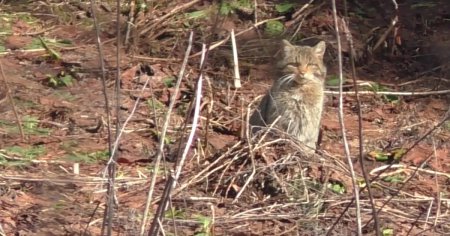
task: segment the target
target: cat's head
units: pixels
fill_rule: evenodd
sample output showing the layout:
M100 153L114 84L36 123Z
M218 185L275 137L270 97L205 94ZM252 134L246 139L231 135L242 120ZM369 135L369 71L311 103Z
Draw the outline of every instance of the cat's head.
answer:
M282 40L282 57L279 64L282 70L283 74L287 75L289 74L293 74L296 81L300 83L304 80L322 82L326 75L326 68L323 61L324 54L326 49L326 45L324 41L320 42L314 46L297 46L293 45L286 40Z

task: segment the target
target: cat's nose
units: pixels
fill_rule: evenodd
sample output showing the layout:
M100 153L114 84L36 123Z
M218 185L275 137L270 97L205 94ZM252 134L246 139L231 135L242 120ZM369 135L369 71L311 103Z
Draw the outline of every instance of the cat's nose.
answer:
M304 75L306 72L307 74L307 69L303 67L299 67L298 70L299 74Z

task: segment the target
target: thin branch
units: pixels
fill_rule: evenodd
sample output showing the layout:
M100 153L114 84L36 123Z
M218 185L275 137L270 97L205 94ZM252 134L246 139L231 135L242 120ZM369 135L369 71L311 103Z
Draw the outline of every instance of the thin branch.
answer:
M335 27L338 46L337 50L338 55L339 69L339 121L341 127L344 146L345 156L346 156L352 178L353 191L354 197L356 200L356 209L357 233L359 236L362 235L361 211L360 206L359 191L358 186L356 180L356 175L354 171L353 165L350 154L349 146L347 140L344 121L343 106L343 96L342 92L343 78L342 52L342 49L340 36L338 20L336 6L336 1L332 0L332 9ZM331 233L338 221L337 220L329 230L328 229L327 235L331 235Z
M21 121L21 120L16 108L13 97L12 98L11 91L9 85L7 81L7 77L5 75L3 68L2 62L0 60L0 68L2 77L5 84L6 89L6 93L16 119L21 138L23 142L25 140L25 136Z
M156 178L159 172L159 167L162 157L164 149L164 142L169 123L170 118L176 99L178 95L182 79L184 76L185 69L188 61L192 46L193 40L193 32L191 31L189 38L188 46L186 50L185 56L178 77L177 82L175 86L175 90L173 94L165 117L165 121L163 125L159 139L159 146L157 151L157 155L154 168L152 172L152 177L151 182L148 193L146 205L142 218L141 224L140 235L144 235L145 231L145 227L147 224L147 218L152 200L154 188L156 183Z
M379 91L359 91L359 95L384 95L405 96L416 96L435 95L439 95L450 94L450 90L437 90L439 91L414 92L416 91L410 92L399 92ZM332 95L339 95L341 92L337 91L325 91L325 94ZM343 95L354 95L356 94L352 91L348 91L350 92L342 92Z
M350 51L350 59L352 70L352 77L357 104L358 118L358 129L359 153L358 158L362 173L367 186L368 195L374 221L375 235L380 236L380 230L378 218L372 192L371 184L369 180L365 166L365 162L363 152L364 148L363 143L363 133L362 116L361 101L359 95L359 90L357 84L356 72L354 56L354 51L353 38L349 29L348 28L348 24L346 20L343 20L342 21L343 28L349 45ZM348 21L348 16L347 9L345 9L346 18Z
M100 35L100 30L96 15L94 8L95 4L95 0L91 0L91 12L94 24L96 37L96 42L99 55L99 59L101 70L102 91L104 96L105 104L105 111L107 118L108 150L111 155L112 152L112 144L111 125L110 110L109 101L107 93L106 76L106 72L103 53L101 40ZM106 195L107 197L107 202L103 217L102 229L101 230L101 235L105 235L104 234L105 227L108 227L107 231L108 231L107 235L111 235L112 229L112 224L111 226L112 218L112 213L113 209L112 204L113 203L112 198L113 187L114 185L113 180L108 180L107 188L108 190Z
M237 88L241 88L241 84L239 68L238 59L238 55L237 51L236 42L234 31L234 29L232 29L231 32L232 50L233 54L233 58L234 76L234 86L237 90Z
M202 95L203 77L203 73L201 70L198 80L196 94L195 99L195 103L194 114L190 133L186 144L180 160L177 163L174 180L173 187L177 184L179 176L180 176L182 168L186 159L188 152L192 144L194 137L196 129L197 129L200 112L200 107ZM205 57L206 51L206 47L203 43L202 56L200 63L200 68L203 68L203 65Z
M246 29L239 32L235 34L236 37L245 33L253 29L270 21L275 20L285 19L284 15L280 17L273 18L271 19L267 19L259 22ZM228 37L224 39L211 44L208 50L212 50L222 45L227 42L230 38L229 35ZM201 55L201 52L189 56L192 57L196 57Z

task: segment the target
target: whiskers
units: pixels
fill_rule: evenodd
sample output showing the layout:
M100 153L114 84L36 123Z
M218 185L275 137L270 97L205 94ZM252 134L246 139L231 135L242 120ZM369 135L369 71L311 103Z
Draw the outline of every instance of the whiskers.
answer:
M291 83L294 78L295 78L295 74L287 74L289 75L285 75L279 78L278 80L278 84L281 86L285 84L287 84Z

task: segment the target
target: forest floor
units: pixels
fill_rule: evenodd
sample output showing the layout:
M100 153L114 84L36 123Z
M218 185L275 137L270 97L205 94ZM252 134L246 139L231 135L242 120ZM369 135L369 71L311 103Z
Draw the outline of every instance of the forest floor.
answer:
M338 75L337 44L330 1L281 3L260 0L255 8L252 1L234 1L220 6L215 2L176 0L150 6L147 15L137 11L134 18L135 26L126 45L121 47L119 112L122 125L128 117L117 152L116 191L113 225L113 235L138 235L154 169L162 126L185 55L190 31L194 33L192 49L168 127L162 164L158 171L149 216L153 218L167 179L167 171L174 168L192 125L192 113L189 109L200 73L200 54L203 43L223 43L209 51L205 61L200 120L177 186L172 192L169 210L164 213L161 225L165 235L325 235L334 225L331 235L356 235L357 224L350 167L345 155L342 129L339 120L339 98L336 93ZM0 59L2 74L0 83L0 235L100 235L105 207L107 165L109 161L108 142L108 117L105 111L105 96L96 33L88 2L48 1L5 1L0 5ZM426 2L402 1L396 13L390 0L380 4L349 1L349 28L353 38L362 114L363 164L359 158L359 124L357 102L354 93L348 44L341 24L344 82L343 108L345 132L360 194L361 219L364 235L375 235L372 211L361 166L365 166L383 235L444 235L450 231L450 120L445 121L450 109L450 3L445 0ZM295 142L286 137L258 137L252 140L246 136L246 116L271 85L274 59L280 39L285 38L296 44L307 43L310 37L326 41L327 87L319 153L307 157ZM95 6L105 67L105 83L111 117L110 128L114 138L117 99L114 92L117 58L115 2ZM228 37L231 28L236 32L242 88L234 88L231 43ZM129 6L124 5L120 25L124 41ZM389 31L391 20L397 15L400 23ZM338 6L339 18L344 14L343 6ZM14 103L8 98L7 86Z

